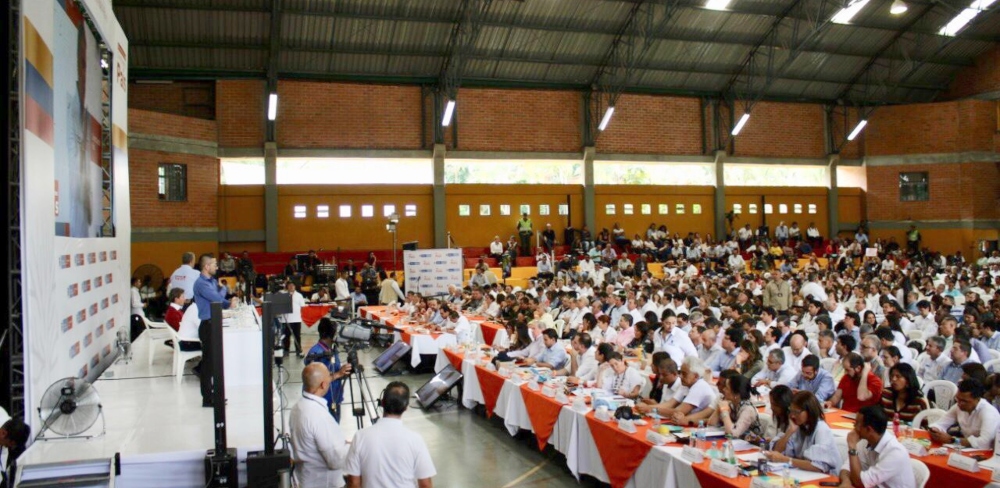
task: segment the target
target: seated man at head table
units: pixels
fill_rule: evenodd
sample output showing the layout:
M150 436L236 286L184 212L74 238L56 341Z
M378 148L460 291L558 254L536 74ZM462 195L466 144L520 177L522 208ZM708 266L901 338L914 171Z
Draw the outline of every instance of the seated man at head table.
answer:
M496 356L496 361L501 362L516 360L520 358L527 362L529 358L533 363L547 349L539 322L535 320L527 324L528 335L531 342L526 346L518 350L502 352Z
M1000 412L984 399L985 389L984 385L977 380L968 379L959 382L954 405L936 422L929 429L931 440L945 444L956 444L977 449L994 449L994 442L997 430L1000 425Z
M576 334L571 340L571 345L572 351L570 359L564 367L559 369L554 372L554 376L568 376L567 382L574 384L581 384L589 381L596 380L597 373L599 366L596 357L596 348L593 344L592 338L587 332Z
M564 346L560 344L558 335L554 329L546 329L541 332L543 348L537 355L524 358L524 365L534 365L541 367L552 369L554 371L564 367L568 362L569 358Z
M457 309L453 309L448 312L448 320L441 326L438 329L443 332L451 332L457 335L457 343L462 344L471 342L473 338L473 331L472 326L468 319L459 313Z
M333 300L330 294L328 287L322 285L310 298L310 302L315 303L328 303Z
M660 415L671 418L679 424L685 425L690 421L689 417L706 412L711 415L712 411L711 406L716 399L718 392L705 378L707 372L703 361L696 356L687 356L680 369L680 377L683 387L670 398L664 397L661 403L654 405L640 403L635 407L639 412L644 414L655 411Z

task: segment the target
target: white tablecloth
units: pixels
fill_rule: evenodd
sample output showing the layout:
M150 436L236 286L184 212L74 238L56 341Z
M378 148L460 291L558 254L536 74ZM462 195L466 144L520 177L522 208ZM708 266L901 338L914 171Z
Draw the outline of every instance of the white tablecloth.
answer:
M258 328L226 327L223 330L223 355L226 392L227 396L231 394L231 387L254 385L258 386L262 385L262 333Z

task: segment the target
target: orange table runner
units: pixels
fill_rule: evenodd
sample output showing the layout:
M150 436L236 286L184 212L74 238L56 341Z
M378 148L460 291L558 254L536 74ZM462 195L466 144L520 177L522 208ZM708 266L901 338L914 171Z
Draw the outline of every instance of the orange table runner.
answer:
M653 446L645 437L648 426L637 426L637 432L630 434L619 429L616 422L603 422L598 420L591 411L586 417L591 433L612 487L616 488L623 487L646 458Z
M563 405L555 400L544 395L539 391L532 391L525 383L521 388L522 397L524 401L526 410L539 446L539 450L544 450L548 440L551 436Z
M491 417L496 406L499 394L503 387L505 379L497 373L489 370L480 366L476 366L475 370L479 381L480 390L483 396L487 417Z
M315 325L321 319L328 314L332 307L331 305L308 305L301 308L302 322L308 327ZM262 314L262 307L256 307L258 314Z
M461 366L463 361L464 355L451 351L447 349L443 349L446 356L449 360L451 364L457 371L461 372L462 368Z

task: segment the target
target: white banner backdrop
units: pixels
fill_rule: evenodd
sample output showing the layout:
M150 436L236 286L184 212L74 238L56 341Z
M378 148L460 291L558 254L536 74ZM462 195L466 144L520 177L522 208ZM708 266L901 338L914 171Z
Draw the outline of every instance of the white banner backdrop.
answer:
M64 377L96 378L115 357L114 343L118 328L129 329L130 273L130 219L127 152L127 40L113 13L110 0L22 0L21 86L22 100L22 281L26 387L25 400L26 421L39 429L36 407L48 386ZM99 238L103 217L101 154L110 148L113 155L113 207L111 213L116 236ZM102 136L102 72L111 69L111 148L104 147ZM111 66L101 66L100 46L111 50Z
M406 291L415 291L422 295L433 295L447 293L449 285L462 286L463 259L461 249L425 249L403 252Z

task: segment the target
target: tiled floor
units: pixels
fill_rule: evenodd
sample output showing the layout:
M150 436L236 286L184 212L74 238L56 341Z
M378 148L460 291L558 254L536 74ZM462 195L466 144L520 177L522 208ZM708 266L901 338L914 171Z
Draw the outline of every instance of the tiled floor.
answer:
M134 345L135 354L131 363L113 365L95 385L100 396L108 425L106 435L92 440L48 442L29 451L25 462L54 462L80 459L83 446L88 457L113 456L115 452L130 455L211 449L214 443L212 410L200 406L198 379L188 372L178 384L170 373L171 352L165 347L156 352L152 368L148 367L147 344L141 336ZM421 434L427 443L438 472L434 482L441 487L544 487L580 486L567 470L562 456L552 451L538 452L533 436L510 437L497 419L488 420L481 415L457 407L455 403L428 411L418 409L414 400L403 418L406 425ZM253 387L238 387L230 394L227 407L229 447L261 448L263 441L261 390ZM396 379L406 382L413 391L429 379L430 374L381 377L369 367L367 374L370 389L376 397L388 382ZM301 360L285 361L290 378L283 388L289 409L301 396ZM349 438L357 431L355 418L342 418L341 426ZM379 351L371 350L360 353L361 364L370 364ZM315 343L317 336L311 331L304 331L303 341L306 348ZM593 479L583 481L584 487L592 483Z

